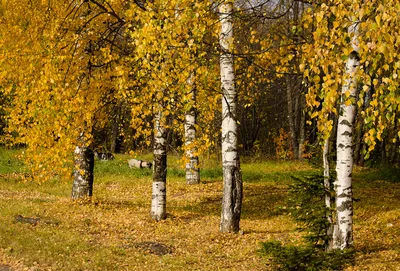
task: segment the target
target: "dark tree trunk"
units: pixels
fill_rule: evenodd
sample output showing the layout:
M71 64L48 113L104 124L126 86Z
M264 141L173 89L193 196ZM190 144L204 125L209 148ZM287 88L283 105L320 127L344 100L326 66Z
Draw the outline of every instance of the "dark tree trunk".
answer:
M306 130L305 124L306 124L305 120L306 114L304 109L305 103L305 97L302 95L300 98L300 114L299 133L299 153L298 157L300 160L303 159L305 147L304 145L305 139L305 128Z
M119 118L116 117L114 120L112 128L111 149L110 147L110 151L113 153L117 152L116 151L117 144L118 138L118 134Z
M356 133L355 147L354 152L354 161L356 164L360 164L358 163L360 160L361 150L363 142L362 143L363 139L362 137L363 131L363 127L362 123L359 123L359 128Z
M294 111L294 106L293 101L295 97L293 96L295 95L293 89L294 84L295 76L291 75L286 75L286 85L287 97L288 119L290 135L292 148L293 148L293 154L294 158L298 159L299 155L299 148L298 137L296 129L296 115L298 113Z

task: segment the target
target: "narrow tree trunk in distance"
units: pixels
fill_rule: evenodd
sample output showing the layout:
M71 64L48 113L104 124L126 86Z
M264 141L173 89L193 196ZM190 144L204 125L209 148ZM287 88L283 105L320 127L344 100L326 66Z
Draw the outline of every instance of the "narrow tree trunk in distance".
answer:
M386 145L386 136L384 136L382 140L380 145L381 153L381 160L380 164L383 166L385 166L387 163Z
M121 106L118 106L117 112L115 118L114 116L112 127L111 146L110 151L113 153L117 152L116 151L117 142L118 138L118 133L119 123L121 112Z
M192 104L190 109L186 112L185 117L185 144L188 149L186 151L186 155L189 160L186 164L186 180L187 184L200 184L200 176L199 161L198 156L196 153L196 149L193 145L196 138L196 127L195 129L196 121L196 92L196 88L193 81L193 73L188 80L188 84L192 87L191 92L191 100Z
M220 232L238 232L242 205L242 182L238 150L238 132L236 104L237 102L237 94L235 90L235 81L232 50L233 48L233 29L232 25L233 17L233 3L229 1L221 4L219 8L221 26L220 39L220 43L222 51L220 58L221 86L223 94L222 101L222 153L223 175L223 192Z
M290 135L292 148L293 148L293 156L296 160L297 159L299 158L299 148L295 124L295 115L298 112L294 112L293 107L293 101L294 95L293 90L294 80L293 76L289 75L286 75L287 106L288 110L288 118Z
M360 144L361 144L360 156L358 162L356 159L355 162L359 164L357 165L364 166L366 149L367 149L367 144L366 144L363 139ZM372 98L372 93L373 89L372 87L369 87L365 94L364 107L365 108L367 108ZM371 77L371 86L373 85L373 80Z
M305 114L306 114L304 110L305 101L305 97L302 95L301 94L300 101L300 114L299 133L299 153L298 157L301 161L303 159L305 147L304 145L305 139Z
M362 142L363 126L361 122L363 121L361 117L359 118L360 124L360 126L358 130L357 128L356 135L355 143L354 156L353 158L356 165L357 164L360 159L362 144Z
M390 163L395 164L396 162L396 155L398 151L399 145L398 147L398 142L394 143L393 143L390 154Z
M94 153L90 148L86 147L83 135L81 135L78 141L78 144L75 149L74 154L74 161L75 165L74 174L74 180L72 188L71 199L80 199L92 196L93 188L93 180L94 158Z
M349 32L353 34L353 46L354 51L350 54L346 64L346 78L342 88L341 102L338 121L337 136L337 161L336 165L337 179L335 184L336 200L338 235L338 240L335 240L335 248L340 249L348 248L353 246L353 206L352 179L353 157L352 149L353 129L355 114L355 103L357 92L357 79L355 74L358 68L360 63L358 55L358 47L356 43L356 38L358 34L357 22L349 27ZM350 93L350 98L354 100L348 105L346 105L346 94Z
M153 152L154 156L153 182L152 189L151 215L152 219L158 221L162 220L166 218L166 186L167 164L167 130L165 127L161 110L157 113L155 117L154 146Z
M361 153L360 157L359 162L358 161L359 166L364 166L365 159L365 155L366 149L367 148L366 143L363 142L362 145L360 153Z
M391 144L393 146L391 146L392 148L388 151L390 151L389 156L389 163L390 163L394 164L395 162L396 153L398 149L398 141L395 142ZM397 129L398 121L395 121L393 129L393 131L397 131ZM395 114L397 113L396 111Z

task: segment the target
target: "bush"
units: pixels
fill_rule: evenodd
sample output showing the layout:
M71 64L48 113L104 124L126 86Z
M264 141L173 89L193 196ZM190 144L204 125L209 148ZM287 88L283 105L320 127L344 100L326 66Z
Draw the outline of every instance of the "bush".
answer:
M275 271L303 271L326 270L341 270L347 265L353 263L354 259L354 250L350 249L344 250L337 250L326 252L309 244L302 246L284 246L279 242L275 241L262 244L262 253L268 256L271 262L270 263Z
M293 182L289 187L289 196L287 202L287 210L292 217L299 225L298 229L301 231L306 231L304 237L306 241L311 243L315 246L322 247L328 242L329 236L327 236L327 228L330 226L326 217L328 213L334 211L327 209L325 202L325 197L324 178L320 173L303 177L292 177ZM333 177L329 180L333 188ZM328 191L332 195L333 191Z
M320 173L305 177L293 177L293 182L289 187L289 195L285 209L299 225L298 230L306 232L304 236L305 242L305 246L284 246L278 241L263 243L261 252L269 257L273 270L284 271L291 271L296 270L300 271L327 270L341 270L344 266L353 262L354 258L354 250L350 249L346 250L337 250L326 252L325 247L330 238L327 234L327 230L330 225L326 217L328 213L333 211L333 209L329 210L325 205L325 198L324 177ZM332 188L334 179L331 174L330 182Z

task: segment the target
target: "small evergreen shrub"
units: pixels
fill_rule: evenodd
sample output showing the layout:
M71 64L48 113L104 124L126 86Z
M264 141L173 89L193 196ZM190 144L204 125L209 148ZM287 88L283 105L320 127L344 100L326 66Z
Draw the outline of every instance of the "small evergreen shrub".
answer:
M329 224L326 217L329 212L332 213L333 209L328 209L325 205L325 198L324 177L320 173L303 177L293 177L293 182L289 187L289 194L286 207L284 208L298 224L298 230L305 232L304 236L305 246L285 246L277 241L262 243L262 254L267 255L274 270L281 271L290 271L295 270L300 271L329 270L341 270L345 266L354 262L354 250L350 249L344 250L325 251L325 245L329 240L330 236L327 236L327 231ZM330 184L333 189L334 174L331 173ZM326 191L332 195L332 191Z
M279 271L305 271L328 270L341 270L347 265L353 263L354 259L354 250L350 249L344 250L335 250L327 252L310 244L303 246L284 246L278 241L262 243L262 253L268 256L271 262L270 263L274 270Z
M329 224L326 218L327 214L328 213L333 211L326 208L325 203L325 198L324 177L318 173L310 176L300 177L292 176L293 182L289 187L289 194L287 202L287 210L292 217L298 224L298 230L307 232L304 236L305 240L318 247L323 247L329 238L326 233L329 226ZM332 188L333 186L333 180L331 177L330 182ZM332 195L332 191L327 191Z

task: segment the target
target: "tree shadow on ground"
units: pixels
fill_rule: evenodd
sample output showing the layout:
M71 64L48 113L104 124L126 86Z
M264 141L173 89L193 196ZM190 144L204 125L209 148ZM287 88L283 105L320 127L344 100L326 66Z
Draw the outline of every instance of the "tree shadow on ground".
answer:
M244 186L242 213L242 218L247 219L266 219L280 214L278 209L285 204L285 200L287 193L286 187L282 186L277 187L270 184L248 184ZM198 199L194 202L189 202L184 206L181 207L186 211L187 211L199 214L201 216L205 216L214 215L219 216L221 212L222 195L211 195L203 196L199 194Z

